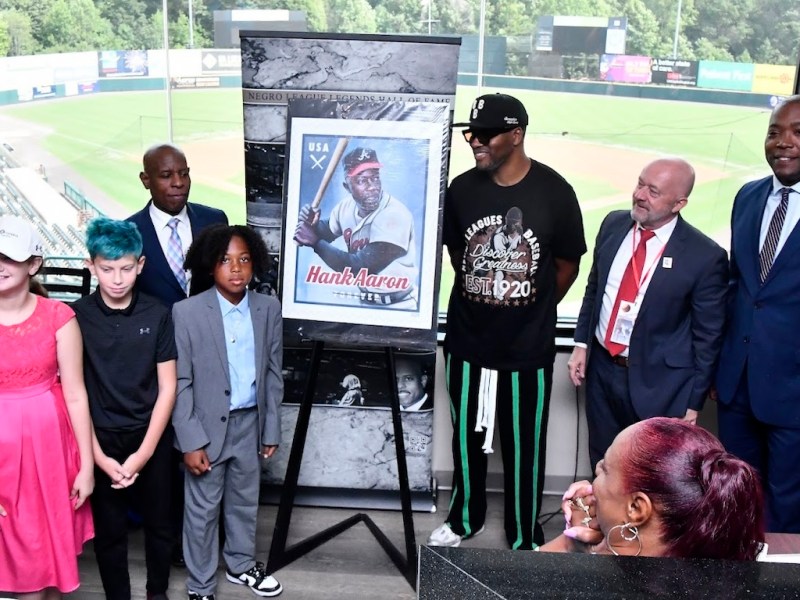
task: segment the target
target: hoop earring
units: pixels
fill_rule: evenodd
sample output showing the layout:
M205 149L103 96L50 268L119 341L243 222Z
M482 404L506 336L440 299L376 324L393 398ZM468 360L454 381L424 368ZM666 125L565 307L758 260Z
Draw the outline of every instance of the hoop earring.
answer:
M630 523L625 523L620 525L615 526L610 529L605 539L606 545L613 555L620 556L620 555L609 542L610 534L616 529L620 529L620 537L627 542L631 542L636 541L638 544L638 550L634 556L639 556L641 553L643 548L641 539L639 536L638 528Z

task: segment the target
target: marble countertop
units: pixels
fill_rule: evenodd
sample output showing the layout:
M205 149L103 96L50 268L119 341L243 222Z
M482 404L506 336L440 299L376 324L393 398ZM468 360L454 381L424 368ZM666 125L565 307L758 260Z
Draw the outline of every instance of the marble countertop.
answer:
M504 598L511 599L544 598L565 599L677 598L730 600L740 598L800 598L800 565L712 560L598 556L593 555L540 553L504 550L424 547L420 547L419 599L476 600Z

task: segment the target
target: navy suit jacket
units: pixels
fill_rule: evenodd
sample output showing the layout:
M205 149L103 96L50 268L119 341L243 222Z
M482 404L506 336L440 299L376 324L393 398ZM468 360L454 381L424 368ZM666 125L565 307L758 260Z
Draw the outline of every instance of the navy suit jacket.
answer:
M727 327L716 382L720 402L727 405L733 401L746 369L748 386L745 395L756 418L768 424L800 429L800 347L797 340L800 329L800 227L795 227L777 256L764 284L760 284L759 241L762 218L773 181L771 176L742 186L734 201L731 230L731 270Z
M164 254L160 244L153 224L149 214L151 200L144 208L126 219L136 224L142 236L143 242L143 253L146 258L144 267L137 279L137 286L140 291L155 297L169 307L186 297L171 268ZM224 212L220 210L198 204L187 203L187 213L189 218L193 239L196 239L200 232L209 225L219 223L228 224L228 219Z
M643 419L655 416L684 416L688 408L700 411L711 385L721 345L725 315L725 298L728 275L727 254L719 245L678 216L678 221L650 280L631 337L628 374L631 401L639 417ZM575 334L575 340L588 345L587 363L591 358L591 350L609 272L613 261L626 235L633 226L629 211L614 211L604 219L597 237L593 260ZM671 268L664 268L664 258L671 258Z

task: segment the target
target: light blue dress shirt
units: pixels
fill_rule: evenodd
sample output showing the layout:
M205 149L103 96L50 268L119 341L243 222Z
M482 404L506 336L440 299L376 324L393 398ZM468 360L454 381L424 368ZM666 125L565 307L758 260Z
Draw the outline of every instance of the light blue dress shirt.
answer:
M256 406L256 381L254 333L249 304L249 299L247 293L238 305L233 305L217 291L217 296L221 310L224 329L230 381L231 385L230 410L234 410Z

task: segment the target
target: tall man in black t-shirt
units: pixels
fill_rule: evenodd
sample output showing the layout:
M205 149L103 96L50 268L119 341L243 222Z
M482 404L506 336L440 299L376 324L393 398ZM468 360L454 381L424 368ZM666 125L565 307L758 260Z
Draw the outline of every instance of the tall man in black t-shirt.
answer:
M463 133L475 156L476 166L453 180L446 196L443 238L456 274L448 311L447 334L444 347L454 426L453 442L454 476L451 506L446 522L429 536L428 545L455 546L482 531L486 514L485 479L496 417L504 463L505 533L512 549L531 549L545 542L538 520L544 475L547 422L555 348L556 304L563 298L577 276L580 258L586 251L581 212L573 189L557 172L525 155L524 138L529 116L519 99L503 94L479 96L472 105L469 122L455 125L469 127Z

